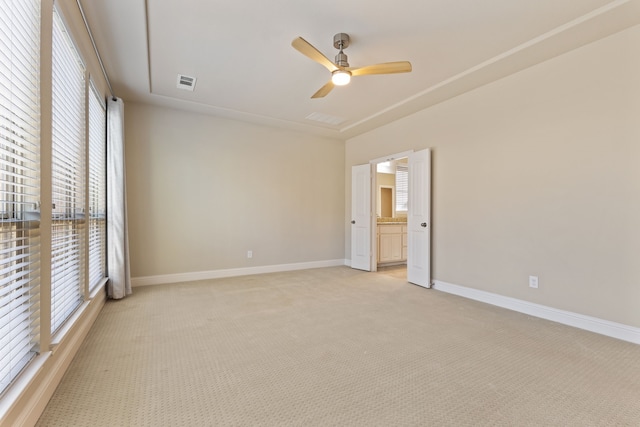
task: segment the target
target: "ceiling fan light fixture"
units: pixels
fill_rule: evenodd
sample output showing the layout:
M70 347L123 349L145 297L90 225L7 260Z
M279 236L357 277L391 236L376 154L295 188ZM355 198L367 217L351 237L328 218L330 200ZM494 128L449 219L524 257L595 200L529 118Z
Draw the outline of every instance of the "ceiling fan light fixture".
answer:
M349 66L347 55L342 51L349 46L350 39L347 33L339 33L334 36L334 45L339 51L335 58L335 63L330 60L316 48L301 37L295 38L291 43L294 48L304 55L326 68L331 72L331 80L323 86L311 96L312 99L323 98L328 94L337 86L343 86L349 84L351 77L376 74L389 74L410 72L412 69L411 63L407 61L400 61L377 64L354 68Z
M351 72L346 70L339 70L332 71L332 75L331 79L333 84L338 86L342 86L346 85L350 82L351 78Z

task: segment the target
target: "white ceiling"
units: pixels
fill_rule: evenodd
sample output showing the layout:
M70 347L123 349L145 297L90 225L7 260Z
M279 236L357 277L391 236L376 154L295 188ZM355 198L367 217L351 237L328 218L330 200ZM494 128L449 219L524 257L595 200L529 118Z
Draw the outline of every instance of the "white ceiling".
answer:
M194 0L80 0L116 95L125 100L155 104L346 139L369 130L640 22L640 0L402 0L373 2L369 0L250 0L236 1ZM345 51L353 67L392 61L409 60L414 68L409 74L358 76L347 87L337 87L326 98L310 99L311 95L329 80L329 71L291 48L291 41L298 36L303 37L332 60L337 52L333 45L333 34L345 32L351 36L351 44ZM197 77L195 92L176 89L177 73ZM345 119L337 126L306 119L313 112Z

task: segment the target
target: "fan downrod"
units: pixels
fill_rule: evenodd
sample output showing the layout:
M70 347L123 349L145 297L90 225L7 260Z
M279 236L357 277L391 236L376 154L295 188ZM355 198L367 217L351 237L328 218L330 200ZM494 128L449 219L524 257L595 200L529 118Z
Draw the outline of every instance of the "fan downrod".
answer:
M335 57L335 62L337 66L344 67L349 67L347 55L343 53L343 49L345 49L349 46L350 38L348 34L344 33L339 33L334 36L334 48L339 49L339 53Z

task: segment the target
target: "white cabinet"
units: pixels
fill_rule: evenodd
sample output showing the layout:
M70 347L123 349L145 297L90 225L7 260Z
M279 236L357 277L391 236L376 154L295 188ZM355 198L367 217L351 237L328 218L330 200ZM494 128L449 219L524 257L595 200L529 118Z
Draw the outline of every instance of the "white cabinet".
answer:
M396 224L378 224L378 263L386 263L407 261L407 229L406 225Z

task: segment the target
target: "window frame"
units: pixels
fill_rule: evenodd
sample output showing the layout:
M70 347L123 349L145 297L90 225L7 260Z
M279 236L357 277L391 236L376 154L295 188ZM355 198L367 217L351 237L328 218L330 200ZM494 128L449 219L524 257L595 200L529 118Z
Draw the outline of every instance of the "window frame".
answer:
M86 66L57 6L54 6L52 36L52 134L51 181L52 201L51 226L51 334L56 333L82 304L86 296L85 288L86 226L85 216L86 208L86 148L87 84Z
M408 172L408 164L397 164L395 170L395 181L394 212L408 213L408 201L409 197L408 188L408 183L409 179Z
M40 351L40 257L39 219L40 177L40 83L41 72L40 59L40 41L41 25L39 0L22 1L0 10L0 30L3 36L0 40L0 125L0 251L0 396L4 393Z

